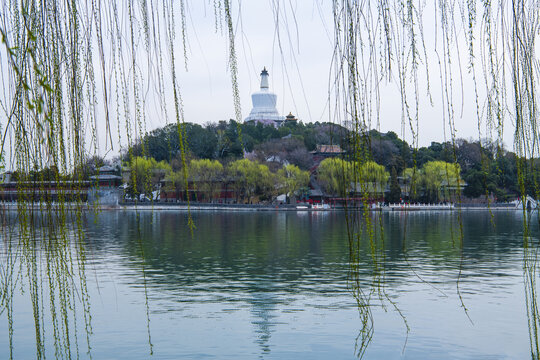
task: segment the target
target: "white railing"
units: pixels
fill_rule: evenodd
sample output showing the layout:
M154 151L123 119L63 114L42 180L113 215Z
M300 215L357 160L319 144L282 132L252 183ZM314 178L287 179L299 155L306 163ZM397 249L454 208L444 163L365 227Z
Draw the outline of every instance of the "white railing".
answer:
M387 206L392 210L439 210L454 209L454 203L437 203L433 204L429 203L428 204L424 203L391 203Z

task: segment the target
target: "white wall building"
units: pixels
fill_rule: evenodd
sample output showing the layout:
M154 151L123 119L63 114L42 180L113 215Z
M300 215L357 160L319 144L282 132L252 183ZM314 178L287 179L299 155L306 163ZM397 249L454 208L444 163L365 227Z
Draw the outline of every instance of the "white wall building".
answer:
M261 73L261 81L260 90L252 94L252 99L253 107L249 115L245 120L245 122L253 121L262 123L268 125L279 126L285 121L285 117L280 115L276 109L277 95L269 90L268 72L265 67Z

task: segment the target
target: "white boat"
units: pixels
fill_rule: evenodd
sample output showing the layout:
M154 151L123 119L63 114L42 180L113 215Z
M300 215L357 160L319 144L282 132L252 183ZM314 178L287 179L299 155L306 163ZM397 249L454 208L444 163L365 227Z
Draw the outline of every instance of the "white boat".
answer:
M324 204L321 203L317 204L313 204L312 207L313 210L327 210L331 208L329 204Z

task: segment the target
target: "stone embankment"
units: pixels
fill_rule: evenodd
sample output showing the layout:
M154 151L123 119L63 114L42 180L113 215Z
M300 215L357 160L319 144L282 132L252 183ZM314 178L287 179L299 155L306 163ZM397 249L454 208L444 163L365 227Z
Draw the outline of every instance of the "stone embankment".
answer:
M32 209L45 211L63 208L67 210L136 210L181 211L185 211L189 210L194 211L313 211L358 210L362 207L348 207L312 206L308 204L234 204L212 203L191 203L153 202L120 202L116 204L106 203L99 202L93 204L68 202L61 205L57 202L45 203L36 202L23 204L28 209ZM372 204L369 209L371 211L424 211L487 210L522 210L522 206L516 206L516 203L494 203L489 205L485 204L390 204L386 205ZM17 210L20 205L16 202L0 202L0 210Z
M212 203L192 203L188 204L184 202L180 203L168 202L140 202L136 203L132 202L122 202L117 206L122 209L157 210L212 210L235 211L261 211L284 210L295 211L297 210L296 205L289 205L283 204L279 205L265 204L234 204Z

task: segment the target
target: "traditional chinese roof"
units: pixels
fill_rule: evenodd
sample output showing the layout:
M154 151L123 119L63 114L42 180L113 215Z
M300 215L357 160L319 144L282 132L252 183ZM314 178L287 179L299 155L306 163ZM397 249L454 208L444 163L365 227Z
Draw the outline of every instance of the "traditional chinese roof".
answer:
M297 120L295 116L294 116L291 111L286 117L286 120L289 121L295 121Z
M311 152L311 153L316 154L322 153L323 154L342 154L346 152L338 145L317 145L316 150Z
M112 173L116 171L116 169L115 168L111 166L106 165L98 168L98 172L101 174L108 173Z
M90 176L90 179L93 180L109 180L122 179L122 177L120 176L109 174L102 174L98 175Z

